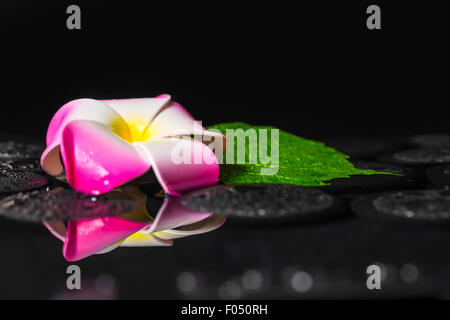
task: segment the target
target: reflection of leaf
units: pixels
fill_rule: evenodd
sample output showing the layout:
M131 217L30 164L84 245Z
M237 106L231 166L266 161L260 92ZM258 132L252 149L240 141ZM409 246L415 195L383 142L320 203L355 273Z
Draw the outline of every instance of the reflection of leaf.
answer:
M349 178L350 175L361 175L386 174L388 173L359 169L355 168L352 163L347 160L348 156L330 147L325 146L323 142L318 142L295 136L295 135L279 130L279 164L278 173L271 175L261 175L261 167L274 167L274 164L262 165L258 156L257 164L250 164L248 156L249 148L247 138L245 146L246 155L245 164L227 164L226 155L220 169L220 180L225 184L274 183L308 186L315 186L328 185L324 183L335 178ZM269 129L267 136L268 155L270 155L271 136L270 129L275 129L274 127L264 126L251 126L247 124L238 122L217 124L207 128L210 129L217 129L226 135L226 129L242 129L245 131L250 128L259 129ZM235 140L234 146L235 152L234 151L235 160L237 153L237 145ZM258 151L259 149L259 138L258 140Z

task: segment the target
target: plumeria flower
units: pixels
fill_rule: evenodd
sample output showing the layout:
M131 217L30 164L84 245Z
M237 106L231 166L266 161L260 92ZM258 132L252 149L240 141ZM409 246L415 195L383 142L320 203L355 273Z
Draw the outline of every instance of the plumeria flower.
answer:
M76 190L87 194L98 195L109 191L144 174L151 168L163 188L168 194L178 196L188 190L217 183L219 175L218 161L214 152L202 142L224 137L216 132L208 131L201 127L181 105L172 101L169 95L161 95L155 98L146 98L115 100L80 99L69 102L60 108L51 120L47 133L47 146L41 157L41 165L48 174L56 176L65 172L68 183ZM192 151L187 161L173 161L173 152L180 149ZM199 154L202 161L197 160Z
M44 224L54 236L63 241L63 254L67 261L76 261L92 255L109 252L120 246L130 247L137 246L171 246L174 239L208 232L219 228L225 221L225 216L214 214L210 212L198 212L189 210L180 203L180 198L166 197L154 220L145 209L147 197L133 186L127 186L122 191L138 199L140 205L135 211L125 213L120 216L106 216L87 218L65 222L57 220L44 222Z

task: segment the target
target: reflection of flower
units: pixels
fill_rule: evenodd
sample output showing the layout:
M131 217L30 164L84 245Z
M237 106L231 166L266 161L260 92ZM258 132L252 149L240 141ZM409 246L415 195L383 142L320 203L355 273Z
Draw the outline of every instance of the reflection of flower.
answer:
M95 195L107 192L145 173L152 167L157 179L168 194L177 195L189 189L217 183L219 172L218 162L213 152L204 144L194 138L179 139L180 136L202 135L210 138L217 137L217 133L207 131L197 123L182 106L170 100L170 95L162 95L154 98L115 100L103 100L81 99L72 101L61 107L51 120L47 133L47 147L41 158L41 164L45 171L52 175L58 175L65 171L69 184L77 191ZM175 147L179 148L180 144L186 145L194 151L191 156L201 154L203 162L191 161L187 163L174 163L170 156Z
M51 233L64 242L63 255L69 261L74 261L82 259L96 253L106 253L120 246L171 246L174 239L203 233L218 229L225 221L225 217L207 212L198 212L190 210L181 205L179 198L167 197L153 221L145 208L146 196L129 185L123 191L133 196L139 200L141 205L133 212L125 213L121 216L96 217L71 221L66 224L61 221L44 221L44 225L48 228Z

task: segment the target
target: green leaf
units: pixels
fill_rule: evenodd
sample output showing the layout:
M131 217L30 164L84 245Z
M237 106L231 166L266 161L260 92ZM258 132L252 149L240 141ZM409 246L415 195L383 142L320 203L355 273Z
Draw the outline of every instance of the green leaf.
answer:
M220 169L220 181L227 184L269 183L298 185L303 186L324 186L331 180L337 178L348 178L352 175L390 174L371 170L356 169L350 161L348 156L320 142L310 140L279 130L278 148L279 152L279 160L266 164L262 164L259 154L255 163L250 163L249 152L249 139L245 139L245 163L237 165L237 139L227 139L227 150L234 146L234 164L226 160L225 152ZM225 135L228 129L241 129L245 131L249 129L268 129L267 138L267 154L271 156L271 136L270 129L277 129L270 126L252 126L239 122L223 123L209 126L208 129L220 130ZM261 174L261 168L274 168L275 172L278 163L278 170L274 175ZM258 151L260 146L260 140L258 135ZM278 146L275 142L274 147Z

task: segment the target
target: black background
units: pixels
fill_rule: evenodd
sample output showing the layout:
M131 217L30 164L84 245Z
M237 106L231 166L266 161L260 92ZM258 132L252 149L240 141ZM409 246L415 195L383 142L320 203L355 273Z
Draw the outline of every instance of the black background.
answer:
M43 140L48 123L55 111L66 102L81 97L108 98L149 97L168 92L197 118L207 124L229 121L243 121L253 124L269 124L309 137L331 134L368 134L447 131L447 118L442 116L447 104L446 78L448 74L447 26L444 7L438 2L397 1L393 3L376 2L382 8L382 30L366 29L366 7L373 2L318 1L297 3L277 1L270 2L200 1L181 2L169 1L133 1L76 1L82 12L82 30L67 30L66 25L68 1L7 1L3 3L0 28L3 82L2 87L3 132L27 132Z
M448 132L448 19L441 1L392 1L388 2L346 1L282 2L192 1L180 3L173 1L17 1L3 1L0 15L1 67L1 138L34 140L44 143L46 129L52 116L64 103L77 98L115 98L148 97L168 93L204 124L233 121L272 125L306 137L347 134L391 136L422 132ZM364 283L366 265L384 259L398 266L407 261L429 261L424 267L430 274L441 275L438 282L446 286L450 278L446 268L450 263L447 253L449 236L447 231L399 229L351 219L307 228L218 231L180 241L172 248L118 249L110 254L88 258L79 263L88 281L105 272L116 278L120 298L163 298L186 297L176 290L175 279L180 270L196 270L206 284L220 283L250 267L268 268L272 274L273 283L278 284L279 269L291 264L331 269L338 273L347 265L357 278L358 288L349 287L347 294L367 293ZM0 298L50 298L64 291L67 264L61 253L62 245L41 227L2 220ZM379 4L382 12L382 30L366 29L366 9L369 4ZM66 9L71 3L81 6L82 30L68 30ZM428 296L426 277L419 295ZM275 290L263 293L264 297L279 298ZM205 288L202 298L217 297Z

